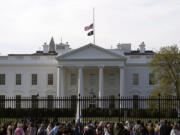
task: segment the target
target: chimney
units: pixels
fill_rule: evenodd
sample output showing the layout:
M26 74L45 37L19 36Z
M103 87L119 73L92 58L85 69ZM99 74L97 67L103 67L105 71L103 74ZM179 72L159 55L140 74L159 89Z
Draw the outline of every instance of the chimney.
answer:
M55 49L55 45L53 37L52 37L50 42L49 45L49 53L56 53Z
M145 43L143 42L139 45L140 51L140 53L145 53Z
M43 53L48 53L49 45L47 45L46 41L43 46Z

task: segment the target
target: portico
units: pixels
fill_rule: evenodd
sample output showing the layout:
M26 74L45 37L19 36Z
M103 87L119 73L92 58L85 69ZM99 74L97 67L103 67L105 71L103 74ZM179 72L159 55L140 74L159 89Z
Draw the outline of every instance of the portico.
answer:
M117 54L99 47L92 44L88 44L88 45L60 56L57 56L58 64L58 80L57 95L60 96L70 96L75 94L76 96L80 94L82 96L92 96L92 95L101 97L113 95L116 96L120 93L121 96L126 96L127 91L125 91L125 83L124 85L125 73L124 69L125 63L126 58L122 55ZM73 75L76 76L77 82L74 86L70 86L70 82L67 81L73 79L68 77L73 77ZM101 107L102 105L100 102L99 106ZM69 95L66 94L69 93Z

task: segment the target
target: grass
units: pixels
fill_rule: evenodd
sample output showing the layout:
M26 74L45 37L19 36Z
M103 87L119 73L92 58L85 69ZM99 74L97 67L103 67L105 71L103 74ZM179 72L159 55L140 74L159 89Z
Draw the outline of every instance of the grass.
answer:
M94 121L104 121L109 122L107 121L114 122L119 122L119 120L122 121L126 121L126 120L130 121L134 121L139 120L146 122L149 120L153 121L151 122L159 121L159 119L157 118L136 118L128 117L130 118L126 117L128 118L122 117L123 118L113 117L85 117L81 119L83 122ZM18 121L20 121L24 119L25 118L0 118L0 122ZM58 119L58 121L62 121L63 122L75 120L75 117L59 117L55 119ZM180 120L180 118L161 118L161 120L176 121ZM56 118L50 117L49 116L48 120L52 121Z

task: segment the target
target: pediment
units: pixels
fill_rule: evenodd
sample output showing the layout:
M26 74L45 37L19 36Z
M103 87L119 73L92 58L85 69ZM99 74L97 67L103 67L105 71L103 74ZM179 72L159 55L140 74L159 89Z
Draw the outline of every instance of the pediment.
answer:
M126 58L122 55L120 55L105 49L98 46L91 44L87 44L89 45L86 45L77 49L71 51L65 54L59 56L58 55L56 59L59 60L66 60L71 59L69 60L78 59L124 59Z

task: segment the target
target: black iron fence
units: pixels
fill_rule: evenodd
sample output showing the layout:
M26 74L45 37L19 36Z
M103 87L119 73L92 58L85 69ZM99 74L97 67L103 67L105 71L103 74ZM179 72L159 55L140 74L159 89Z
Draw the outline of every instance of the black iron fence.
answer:
M98 97L85 97L77 96L79 97L74 96L70 97L54 97L50 96L46 97L39 97L35 96L31 97L22 97L18 96L14 97L10 97L0 96L0 121L23 119L29 118L34 119L57 119L61 121L67 121L72 120L79 119L84 122L92 120L113 121L120 121L141 119L148 120L150 119L156 121L163 119L174 121L180 120L180 99L173 97L161 97L160 95L157 97L140 97L136 96L130 97L125 97L115 96L96 98Z

